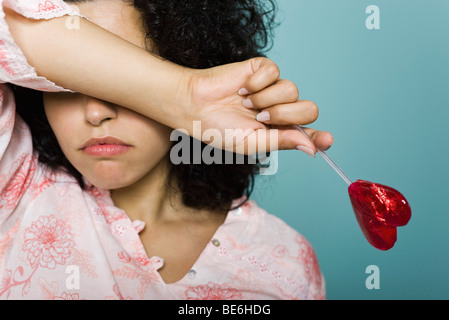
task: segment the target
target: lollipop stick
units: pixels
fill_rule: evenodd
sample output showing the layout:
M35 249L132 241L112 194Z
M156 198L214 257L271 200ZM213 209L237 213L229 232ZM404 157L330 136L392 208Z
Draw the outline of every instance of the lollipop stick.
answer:
M317 149L318 152L326 161L340 176L348 185L351 185L352 183L351 179L346 175L343 171L324 151ZM304 130L301 126L297 125L293 126L300 131L310 139L312 139L310 137Z

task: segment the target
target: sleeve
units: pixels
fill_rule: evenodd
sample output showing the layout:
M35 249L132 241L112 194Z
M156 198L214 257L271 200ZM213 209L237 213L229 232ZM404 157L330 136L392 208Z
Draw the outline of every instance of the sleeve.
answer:
M29 129L23 121L16 115L14 95L8 83L37 90L54 92L61 91L71 91L60 87L46 79L37 75L35 70L27 61L20 48L16 45L5 20L4 7L7 7L26 17L36 19L49 19L65 15L74 16L79 15L76 9L59 0L0 0L0 226L15 209L30 183L33 177L37 164L37 158L33 153L32 141Z
M278 265L278 271L286 280L283 285L279 285L280 291L286 299L305 300L324 300L326 296L325 279L321 271L317 256L312 246L306 238L296 230L278 217L270 214L265 214L265 220L264 224L266 229L264 235L268 247L267 252L271 252L271 256Z
M60 0L0 0L0 83L12 83L21 86L37 90L46 91L70 91L56 85L52 82L42 77L38 76L34 68L29 65L21 50L15 43L5 19L4 6L28 18L37 19L49 19L64 16L64 15L81 17L77 11L75 6L71 6Z
M253 275L258 277L267 283L260 289L276 299L283 300L324 300L326 296L325 280L320 268L316 253L306 238L283 220L259 207L254 200L249 200L246 207L250 209L246 211L247 220L241 220L246 225L244 229L236 230L240 236L236 237L240 246L246 244L246 252L251 252L251 266ZM240 217L245 215L240 213Z
M304 288L300 287L295 295L301 299L316 300L324 300L326 296L325 280L320 268L316 253L308 241L300 234L296 234L294 242L297 249L296 261L300 263L302 267L302 276L306 281Z
M273 229L277 229L277 234L272 234L272 243L276 245L272 251L272 255L282 262L282 266L279 272L285 275L287 285L283 289L286 298L297 300L324 300L326 296L325 279L321 271L317 256L313 248L306 238L277 217L272 217L271 225Z

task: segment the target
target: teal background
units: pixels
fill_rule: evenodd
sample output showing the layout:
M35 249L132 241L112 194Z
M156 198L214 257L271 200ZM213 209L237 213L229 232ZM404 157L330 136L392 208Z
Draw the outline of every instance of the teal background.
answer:
M393 249L383 252L370 246L359 229L350 204L345 183L319 155L314 159L298 151L279 152L279 168L276 175L259 178L253 198L269 212L280 217L305 236L314 247L326 280L328 299L449 299L449 211L447 203L449 196L449 133L449 0L278 0L278 19L281 24L275 31L275 45L267 55L281 67L281 77L294 81L299 88L301 99L313 100L320 109L320 117L311 127L332 132L335 141L328 153L353 180L363 179L392 186L405 195L412 207L412 218L408 225L398 229L398 241ZM369 30L365 27L366 9L370 5L377 5L380 10L380 30ZM380 290L367 290L365 268L370 265L377 265L380 270Z

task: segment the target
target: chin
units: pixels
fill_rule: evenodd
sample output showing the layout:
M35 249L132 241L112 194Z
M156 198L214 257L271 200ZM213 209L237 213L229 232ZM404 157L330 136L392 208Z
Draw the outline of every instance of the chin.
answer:
M130 185L131 184L116 182L117 181L111 182L102 182L104 181L97 183L93 183L91 182L94 186L100 189L107 190L111 190L124 188Z
M100 161L91 166L80 167L79 171L87 181L96 187L105 190L120 189L131 185L140 179L143 173L138 170L131 170L119 162L113 161Z
M111 190L124 188L129 186L136 182L138 178L125 177L123 176L117 177L109 175L110 176L102 177L85 177L91 184L98 188L106 190Z

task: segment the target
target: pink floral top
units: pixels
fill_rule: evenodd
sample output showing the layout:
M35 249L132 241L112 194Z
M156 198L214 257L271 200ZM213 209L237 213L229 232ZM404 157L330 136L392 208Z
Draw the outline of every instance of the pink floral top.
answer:
M315 254L306 239L273 215L268 214L251 200L241 207L228 213L226 220L218 229L190 271L179 282L166 284L157 271L164 263L161 257L147 255L139 236L145 223L131 220L124 211L114 206L108 191L91 186L84 192L72 177L60 172L52 172L38 161L32 147L30 132L25 123L16 115L14 98L9 83L45 91L61 91L66 90L37 75L13 40L4 18L3 9L0 5L0 299L323 299L325 294L324 282ZM6 6L27 17L38 19L77 14L75 10L60 0L0 0Z

